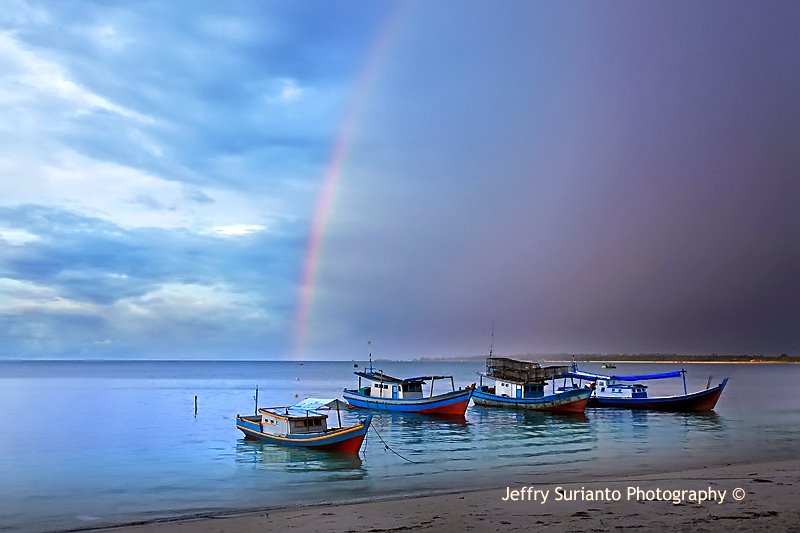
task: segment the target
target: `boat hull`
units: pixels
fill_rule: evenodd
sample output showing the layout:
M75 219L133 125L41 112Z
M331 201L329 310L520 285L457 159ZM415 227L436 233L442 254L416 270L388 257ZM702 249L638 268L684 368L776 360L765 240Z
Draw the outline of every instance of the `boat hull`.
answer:
M292 435L272 435L262 432L259 424L237 416L236 427L244 433L246 439L259 440L290 447L302 447L319 450L332 451L341 453L358 454L371 422L372 415L368 415L364 421L353 426L338 428L319 433L315 433Z
M705 390L685 395L647 398L604 398L592 397L589 401L589 407L604 408L616 408L639 409L685 412L697 412L713 410L729 379L725 378L718 386Z
M583 413L588 404L592 389L575 389L536 398L513 398L501 396L478 390L474 392L473 399L475 405L507 408L513 409L571 413Z
M402 399L380 398L364 395L355 390L344 389L343 396L351 406L358 408L381 410L386 411L415 413L450 416L464 416L466 409L473 394L473 388L462 389L426 398L412 399Z

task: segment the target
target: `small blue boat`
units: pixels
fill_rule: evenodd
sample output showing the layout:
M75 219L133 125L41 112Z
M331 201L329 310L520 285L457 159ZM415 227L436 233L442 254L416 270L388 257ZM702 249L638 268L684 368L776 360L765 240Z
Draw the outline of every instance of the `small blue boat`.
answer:
M452 376L422 376L404 379L396 378L379 371L364 372L354 372L359 378L358 389L344 389L343 396L352 407L390 411L455 416L463 416L473 394L474 387L456 390ZM450 380L452 391L434 395L434 382L438 380ZM423 389L427 382L430 382L429 395L425 397ZM362 379L370 383L362 387Z

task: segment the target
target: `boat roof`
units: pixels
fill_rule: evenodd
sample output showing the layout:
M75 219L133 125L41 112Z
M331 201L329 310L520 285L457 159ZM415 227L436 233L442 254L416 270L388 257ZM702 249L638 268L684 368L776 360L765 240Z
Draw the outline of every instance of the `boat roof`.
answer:
M340 408L348 408L349 404L337 399L307 398L289 407L292 408L302 410L326 410Z
M354 372L355 375L377 382L402 384L413 383L417 383L439 379L448 379L453 377L449 375L435 375L421 376L403 379L394 377L381 372Z
M294 406L290 406L288 407L277 407L259 408L258 411L264 414L270 415L280 419L290 420L307 419L328 418L327 414L320 413L310 409L299 409Z
M546 381L537 379L537 380L524 381L506 376L507 377L501 377L483 372L478 372L478 375L482 376L488 379L494 379L503 382L516 384L523 385L529 384L544 385Z
M612 376L597 374L578 370L577 367L573 367L573 370L567 374L568 377L572 377L589 381L604 380L629 381L640 381L681 377L682 371L677 370L669 372L653 374L637 375L623 376L625 375L612 375Z
M516 383L520 384L529 383L541 383L547 380L563 377L571 368L563 365L542 367L538 362L519 360L502 357L496 357L490 356L486 361L486 372L484 376L511 383Z

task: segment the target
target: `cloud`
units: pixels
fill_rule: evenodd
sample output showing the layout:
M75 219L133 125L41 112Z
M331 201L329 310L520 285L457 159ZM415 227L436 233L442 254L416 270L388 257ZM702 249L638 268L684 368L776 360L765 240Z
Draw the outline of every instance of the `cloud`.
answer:
M220 226L213 228L213 233L218 235L231 237L234 236L244 236L259 232L266 230L266 227L262 225L234 224L236 225Z
M31 206L10 208L0 208L0 225L33 237L22 246L0 242L0 314L9 325L0 338L6 349L17 354L33 354L45 345L50 350L76 350L84 356L179 353L189 356L207 353L196 344L198 336L209 340L208 350L222 352L225 344L242 349L242 357L256 354L257 344L280 353L285 349L280 332L287 327L288 311L293 304L296 266L292 260L300 243L289 236L276 237L252 228L240 228L225 239L217 235L199 235L167 229L127 229L102 220L60 210ZM73 325L69 333L60 331L68 323ZM234 237L249 237L244 245ZM97 344L97 339L113 342Z
M152 123L154 119L113 102L89 90L73 80L65 70L58 64L43 58L25 47L6 32L0 32L0 55L6 75L1 93L8 95L13 92L18 98L15 103L29 103L43 96L60 99L73 105L72 112L78 114L101 110L111 112L142 123Z
M188 10L181 4L142 3L135 6L77 2L71 5L10 2L0 15L0 66L5 74L0 81L0 258L0 291L6 296L0 340L12 355L125 356L172 354L284 354L306 232L317 187L353 76L362 62L363 40L382 11L371 8L344 16L334 8L272 5L246 1L224 9L210 3ZM349 18L352 24L329 26L331 18Z
M295 102L300 99L303 94L303 89L298 86L296 81L291 79L284 79L280 81L281 86L278 98L280 101L288 103Z

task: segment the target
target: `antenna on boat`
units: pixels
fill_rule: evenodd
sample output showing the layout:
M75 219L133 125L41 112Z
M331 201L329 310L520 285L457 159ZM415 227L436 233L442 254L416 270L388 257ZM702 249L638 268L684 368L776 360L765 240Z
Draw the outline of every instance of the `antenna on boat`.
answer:
M489 358L492 358L493 356L494 331L495 327L494 321L492 321L491 340Z
M371 373L373 372L372 359L371 344L371 340L368 340L369 352L369 372Z

